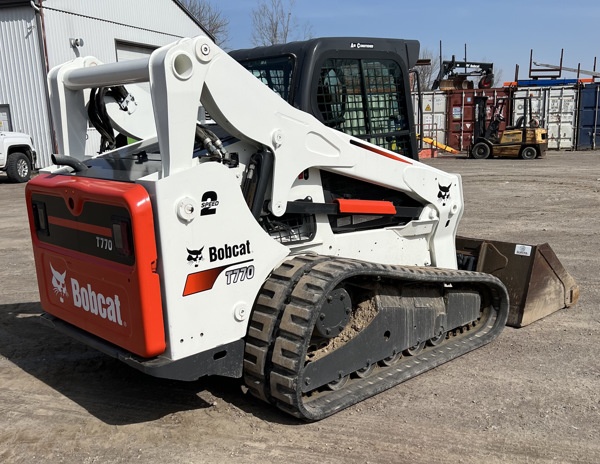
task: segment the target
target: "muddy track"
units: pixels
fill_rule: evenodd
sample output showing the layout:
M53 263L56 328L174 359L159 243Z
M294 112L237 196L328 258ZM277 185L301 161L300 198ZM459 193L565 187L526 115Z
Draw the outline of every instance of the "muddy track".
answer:
M316 256L295 258L276 271L273 278L267 281L259 297L259 313L252 316L250 345L246 350L246 381L256 396L295 416L308 420L319 420L442 364L481 346L496 338L502 329L508 313L508 297L503 285L493 277L485 274L429 268L407 268L343 259L326 259ZM388 281L388 288L398 288L407 283L420 286L450 284L462 289L481 288L482 300L488 301L489 309L476 328L469 326L470 332L458 337L454 335L427 348L418 355L408 357L390 365L380 365L379 361L390 357L403 349L385 352L379 358L375 349L377 343L374 338L361 350L373 349L361 354L368 360L369 370L362 369L357 378L344 379L344 384L338 384L335 391L317 389L335 378L329 378L317 385L307 375L335 375L336 371L323 371L311 363L318 362L320 366L324 357L306 364L305 359L317 317L336 286L343 282L348 283L359 277L362 285L374 278L373 288L380 287L375 282ZM404 328L387 326L379 332L370 330L371 337L383 337L383 330L388 329L387 338L394 332L403 332ZM353 367L340 374L342 378L357 369ZM362 362L357 359L353 362L364 368ZM342 368L339 362L335 366L339 373ZM371 329L368 323L362 330ZM340 351L349 346L337 347ZM256 335L255 328L261 329Z

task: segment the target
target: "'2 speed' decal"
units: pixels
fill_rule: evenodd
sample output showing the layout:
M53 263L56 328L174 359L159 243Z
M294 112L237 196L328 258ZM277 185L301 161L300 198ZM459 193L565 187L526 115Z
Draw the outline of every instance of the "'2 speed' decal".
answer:
M202 196L201 210L200 215L203 216L216 214L217 210L216 208L219 204L217 197L217 193L213 191L206 191Z

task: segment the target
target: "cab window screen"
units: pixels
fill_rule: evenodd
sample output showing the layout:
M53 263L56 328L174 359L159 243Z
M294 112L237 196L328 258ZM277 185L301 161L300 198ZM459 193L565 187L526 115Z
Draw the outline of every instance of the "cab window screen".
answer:
M317 91L317 103L325 124L351 135L357 136L366 134L368 130L365 115L365 103L362 88L360 65L359 60L337 59L328 59L321 69Z
M402 71L396 61L388 60L327 59L321 68L317 92L317 104L323 120L326 125L394 151L410 155L410 134L407 113L407 99L405 94Z
M289 103L292 103L292 77L294 66L294 59L290 56L283 56L279 57L256 60L250 60L239 62L248 70L263 83Z

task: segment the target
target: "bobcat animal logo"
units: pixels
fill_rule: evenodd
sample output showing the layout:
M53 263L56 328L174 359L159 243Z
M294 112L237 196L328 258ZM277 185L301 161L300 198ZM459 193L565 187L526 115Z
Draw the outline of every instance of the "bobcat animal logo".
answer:
M442 203L442 206L445 206L447 202L450 198L450 192L451 184L447 186L443 186L440 184L438 184L439 188L438 197L438 201Z
M59 298L61 303L65 302L64 301L64 297L68 297L68 294L65 283L66 273L66 269L62 274L57 271L53 268L52 264L50 262L50 266L53 277L52 278L52 283L54 292Z
M194 267L198 267L199 266L199 262L204 259L202 255L202 254L204 247L201 248L197 250L191 250L187 247L188 256L187 260L189 265L194 265Z

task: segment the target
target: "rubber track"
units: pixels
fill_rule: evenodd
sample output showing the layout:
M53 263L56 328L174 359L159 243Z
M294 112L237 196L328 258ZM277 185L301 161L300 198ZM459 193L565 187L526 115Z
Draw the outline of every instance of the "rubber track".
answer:
M504 285L490 274L423 267L402 267L320 256L301 256L286 262L279 267L265 283L257 299L249 326L244 364L245 380L252 394L297 417L307 420L319 420L492 341L503 330L508 314L508 296ZM482 300L492 305L487 319L481 321L477 328L454 340L447 340L439 346L430 348L417 356L404 358L397 364L387 367L379 367L375 373L364 379L356 379L340 390L328 392L313 399L303 395L300 383L306 353L314 325L324 298L343 280L358 276L367 276L397 280L401 283L410 282L471 285L482 292Z
M292 290L302 276L316 264L330 258L327 257L306 255L285 262L273 272L261 289L254 306L246 338L244 362L244 381L252 394L266 402L272 402L267 375L272 366L271 359L274 335L279 326L282 311L290 299Z

